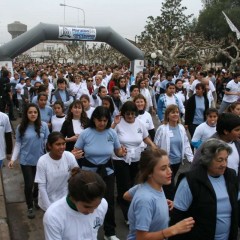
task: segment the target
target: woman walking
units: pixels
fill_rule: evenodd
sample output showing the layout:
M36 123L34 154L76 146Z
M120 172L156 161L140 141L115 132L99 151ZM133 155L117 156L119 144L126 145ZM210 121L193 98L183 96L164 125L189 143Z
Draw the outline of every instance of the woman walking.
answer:
M35 217L33 206L33 201L36 208L38 207L38 187L36 183L34 185L34 181L36 172L36 167L38 160L45 152L45 145L49 132L48 128L47 123L41 121L40 112L36 104L31 103L23 110L25 111L21 122L18 126L16 130L16 141L11 161L8 163L9 168L13 168L14 163L18 158L19 160L24 180L24 190L28 211L27 216L31 219Z

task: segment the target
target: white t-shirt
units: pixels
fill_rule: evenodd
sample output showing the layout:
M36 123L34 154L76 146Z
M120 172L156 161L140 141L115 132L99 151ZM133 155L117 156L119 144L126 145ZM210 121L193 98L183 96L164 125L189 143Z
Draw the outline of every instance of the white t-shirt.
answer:
M12 131L10 123L8 116L4 113L0 112L0 160L2 160L6 158L6 150L5 133L13 132Z
M43 219L45 238L47 240L97 240L97 236L99 227L103 224L104 218L108 208L108 205L105 199L102 200L99 206L95 209L93 213L85 215L70 208L66 200L66 196L65 196L50 206L46 212Z
M95 110L95 108L90 106L90 107L86 112L88 118L90 119L94 110Z
M140 113L137 117L137 119L139 119L144 125L147 129L147 130L151 130L154 129L154 126L152 118L150 113L146 111L144 111L144 113L140 115Z
M240 93L240 83L235 83L234 79L233 81L232 79L226 86L226 90L229 89L229 92L236 92ZM223 101L230 103L232 103L238 100L239 96L237 95L228 95L224 94Z
M228 160L227 165L228 167L235 170L237 175L238 175L239 158L239 156L238 151L234 142L230 143L227 144L232 148L232 153L228 156Z
M15 88L17 91L17 98L18 100L22 100L21 94L22 92L22 90L25 85L25 82L24 84L18 83Z
M60 117L56 117L58 116L54 115L51 117L52 131L52 132L56 131L60 132L64 121L65 121L65 117L67 116Z
M205 141L205 140L209 138L215 133L216 133L216 126L214 127L209 126L205 121L204 123L200 124L196 129L193 136L191 141L194 142L202 141L201 142L201 143Z
M41 183L46 184L46 189L48 200L52 203L58 200L64 196L68 194L68 180L70 175L71 169L78 166L77 162L73 154L65 150L60 160L54 160L50 157L48 153L40 157L37 164L37 169L35 179L35 183ZM49 207L47 201L45 201L44 196L43 197L40 190L39 192L38 203L41 208L45 210Z
M202 83L197 79L195 80L194 80L190 88L191 88L191 89L195 94L196 92L196 86L198 83ZM213 92L217 91L216 90L214 85L210 80L209 83L209 89Z
M145 113L141 115L139 114L137 118L138 119L142 122L147 129L148 131L154 129L154 126L152 118L150 113L146 111L143 112ZM147 144L143 142L142 143L142 150L144 150L147 146Z
M148 133L147 129L144 125L140 120L136 118L134 123L129 123L124 120L122 117L120 122L115 128L117 134L120 142L123 146L127 148L127 154L125 157L121 158L117 157L114 153L113 155L113 159L116 160L123 160L128 163L139 161L141 152L142 150L141 145L144 138L148 137Z
M73 130L75 134L79 134L85 129L81 126L81 122L78 120L72 119L73 129Z
M175 96L173 94L170 98L167 94L165 94L166 98L166 106L173 105L171 104L177 105Z

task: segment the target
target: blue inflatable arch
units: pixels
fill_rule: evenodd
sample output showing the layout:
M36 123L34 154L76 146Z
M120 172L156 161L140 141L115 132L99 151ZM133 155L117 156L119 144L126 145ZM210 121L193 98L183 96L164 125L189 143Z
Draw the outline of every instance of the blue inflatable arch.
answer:
M127 40L117 33L110 27L91 27L81 26L77 27L71 26L62 26L54 24L39 23L38 25L14 39L0 47L0 61L10 61L17 56L38 44L46 40L67 40L71 41L75 40L80 41L89 41L104 42L108 44L114 48L127 57L130 61L137 60L143 60L144 56L143 52Z

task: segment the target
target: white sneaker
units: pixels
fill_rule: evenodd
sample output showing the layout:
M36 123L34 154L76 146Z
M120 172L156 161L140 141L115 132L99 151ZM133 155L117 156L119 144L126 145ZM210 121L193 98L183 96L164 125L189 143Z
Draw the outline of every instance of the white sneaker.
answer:
M110 236L105 236L104 234L104 240L120 240L116 235Z

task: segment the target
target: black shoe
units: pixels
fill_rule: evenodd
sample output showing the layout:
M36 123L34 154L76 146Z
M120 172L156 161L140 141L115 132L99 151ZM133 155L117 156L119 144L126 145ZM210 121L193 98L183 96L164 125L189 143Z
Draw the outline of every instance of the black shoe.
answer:
M33 201L35 209L37 210L41 209L40 208L38 204L38 199L34 199Z
M35 217L35 213L33 209L34 208L29 208L27 213L27 217L30 219L34 219Z

